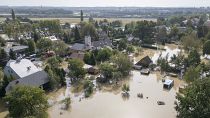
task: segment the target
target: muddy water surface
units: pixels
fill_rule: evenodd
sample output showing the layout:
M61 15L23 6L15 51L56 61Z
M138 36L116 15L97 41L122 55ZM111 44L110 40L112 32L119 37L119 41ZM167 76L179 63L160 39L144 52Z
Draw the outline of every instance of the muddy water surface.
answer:
M61 110L59 104L56 104L49 109L49 114L51 118L65 118L69 117L74 118L165 118L176 118L176 112L174 109L174 105L175 97L177 89L173 88L169 91L163 90L163 86L162 81L158 79L156 74L151 74L148 76L141 75L139 71L132 71L132 75L130 79L127 84L131 85L130 86L130 97L126 98L122 97L121 93L115 94L112 92L96 91L92 97L85 99L80 100L81 94L74 94L68 91L70 95L72 100L71 107L68 111ZM59 98L65 95L66 93L65 89L61 89L63 90L59 91L60 95L53 96ZM164 101L166 105L161 106L157 105L157 100ZM142 99L138 98L137 95L139 93L143 93L144 98ZM176 83L179 84L181 83Z

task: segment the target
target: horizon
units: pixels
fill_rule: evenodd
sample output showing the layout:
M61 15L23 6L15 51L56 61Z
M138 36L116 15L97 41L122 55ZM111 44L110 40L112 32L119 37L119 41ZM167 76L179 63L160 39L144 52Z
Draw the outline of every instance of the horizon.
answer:
M182 7L197 7L195 8L202 7L210 7L210 1L204 0L201 1L197 0L155 0L148 0L150 1L142 0L120 0L116 1L112 0L89 0L88 3L83 0L72 1L70 0L28 0L11 0L3 1L5 0L0 0L0 6L16 7L20 6L37 7L41 6L44 7L161 7L166 8L173 7L171 8Z

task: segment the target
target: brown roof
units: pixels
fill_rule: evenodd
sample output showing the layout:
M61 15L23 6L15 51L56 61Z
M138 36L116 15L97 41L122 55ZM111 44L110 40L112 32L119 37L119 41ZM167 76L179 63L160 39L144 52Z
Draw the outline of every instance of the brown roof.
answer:
M78 59L83 60L84 58L84 53L72 53L69 58L74 59Z
M147 56L143 58L134 65L136 65L144 67L148 67L152 62L152 61L149 56Z

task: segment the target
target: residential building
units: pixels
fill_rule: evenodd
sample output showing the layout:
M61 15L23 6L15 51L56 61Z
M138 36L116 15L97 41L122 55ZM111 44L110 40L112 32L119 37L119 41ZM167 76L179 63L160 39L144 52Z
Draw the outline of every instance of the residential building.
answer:
M20 58L16 60L9 60L4 69L4 73L7 77L11 77L15 79L16 80L11 81L7 86L5 90L6 90L6 94L7 93L13 89L14 87L19 85L22 86L29 86L42 87L49 82L48 74L40 68L36 67L31 61L27 59L22 59Z

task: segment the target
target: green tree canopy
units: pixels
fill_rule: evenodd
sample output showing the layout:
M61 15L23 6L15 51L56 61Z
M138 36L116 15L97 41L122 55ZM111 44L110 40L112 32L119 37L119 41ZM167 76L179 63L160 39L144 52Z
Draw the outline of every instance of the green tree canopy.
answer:
M69 76L73 78L79 79L80 78L84 78L85 74L85 70L83 68L84 64L81 60L75 59L71 59L69 62L69 67L68 67L70 71Z
M198 50L193 49L195 50L191 50L188 56L188 64L191 65L195 66L195 67L199 65L201 61L200 56L200 54L196 51Z
M60 33L61 32L60 21L58 20L42 20L38 22L40 23L39 24L40 28L45 29L46 28L50 31L48 32L55 33Z
M137 21L136 24L135 29L133 35L140 38L140 40L141 40L146 43L150 43L152 42L151 39L153 37L153 33L155 24L155 22L149 21L143 20L145 21Z
M178 102L176 104L176 110L178 113L177 117L180 118L209 118L210 114L210 79L208 78L204 79L198 79L185 88L183 94L177 94L176 99L177 97Z
M200 75L200 69L198 67L196 68L192 66L188 68L184 75L184 80L188 82L192 82L196 80L197 79L199 79Z
M129 53L133 53L135 50L133 46L132 45L128 45L127 48L127 52Z
M15 21L16 18L14 10L12 8L11 13L13 21Z
M80 19L82 23L84 19L83 15L83 11L81 9L80 14Z
M18 87L13 90L5 97L5 101L9 103L8 107L9 111L9 115L14 118L34 117L40 117L44 118L47 117L46 112L48 106L47 99L43 90L39 88L22 86L20 87Z
M37 49L38 47L41 51L45 51L44 52L49 50L53 48L52 47L53 44L51 40L46 38L41 38L43 39L38 40L37 45Z
M106 79L108 79L112 78L113 74L113 73L115 70L113 66L114 65L112 65L108 63L102 63L100 66L100 70L103 75Z
M95 65L96 63L95 57L93 53L91 52L86 52L84 56L84 62L87 64L91 65Z
M82 25L81 32L81 34L83 38L86 36L90 35L93 39L96 39L98 37L97 34L95 26L91 23L85 23L83 27Z
M63 41L60 40L52 42L52 48L55 52L56 54L62 56L66 54L67 52L68 47L67 44L66 45Z
M10 59L11 59L15 60L16 58L16 53L12 50L14 49L10 49L9 53Z
M96 57L97 61L103 61L101 62L106 61L111 57L112 54L112 51L108 48L102 48L104 49L100 49Z
M208 40L204 43L203 48L203 54L210 54L210 40Z
M127 76L132 68L132 62L131 64L130 60L127 55L121 54L123 53L119 53L115 55L112 57L112 59L113 63L117 65L117 70L122 73L122 75L126 76L126 74Z
M76 26L74 30L74 39L76 40L80 40L81 38L79 30L77 26Z
M193 49L199 50L201 47L201 43L199 39L197 37L195 33L191 33L187 35L182 37L181 41L182 41L183 48L187 51L189 51Z
M28 43L28 48L29 46L28 51L31 53L35 53L36 45L34 41L33 40L29 40Z
M127 48L127 44L126 40L120 40L118 46L118 50L121 51L125 50Z

